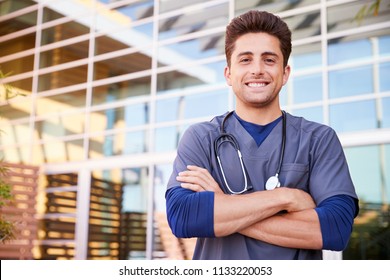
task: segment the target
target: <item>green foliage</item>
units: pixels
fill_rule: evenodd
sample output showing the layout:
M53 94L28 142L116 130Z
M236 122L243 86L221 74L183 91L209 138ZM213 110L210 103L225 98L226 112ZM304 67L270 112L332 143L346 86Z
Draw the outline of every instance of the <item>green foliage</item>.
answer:
M371 5L367 4L363 5L355 16L353 20L360 24L363 22L364 18L370 15L377 16L379 13L380 6L381 2L381 0L375 0Z

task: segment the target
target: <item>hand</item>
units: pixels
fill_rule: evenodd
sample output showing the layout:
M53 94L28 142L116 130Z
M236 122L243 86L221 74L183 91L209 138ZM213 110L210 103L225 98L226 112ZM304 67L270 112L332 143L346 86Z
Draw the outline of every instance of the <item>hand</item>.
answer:
M181 187L197 192L206 191L211 191L217 193L223 193L217 182L214 179L208 171L208 170L197 166L189 165L186 171L180 172L176 178L180 182L182 182Z
M309 209L313 209L317 206L316 205L312 197L306 192L299 189L289 188L285 187L287 188L277 188L280 190L287 191L289 196L289 202L290 202L286 210L289 212L293 212L305 210Z

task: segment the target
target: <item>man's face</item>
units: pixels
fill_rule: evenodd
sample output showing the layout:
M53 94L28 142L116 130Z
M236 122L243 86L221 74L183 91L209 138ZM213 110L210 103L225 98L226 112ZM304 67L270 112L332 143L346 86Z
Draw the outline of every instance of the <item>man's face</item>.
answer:
M287 82L290 71L290 66L283 67L283 56L280 47L279 40L275 37L265 33L248 33L236 39L234 51L231 56L231 65L225 68L225 77L228 85L232 86L234 92L237 98L237 110L243 110L253 108L264 108L280 110L278 95L282 86Z

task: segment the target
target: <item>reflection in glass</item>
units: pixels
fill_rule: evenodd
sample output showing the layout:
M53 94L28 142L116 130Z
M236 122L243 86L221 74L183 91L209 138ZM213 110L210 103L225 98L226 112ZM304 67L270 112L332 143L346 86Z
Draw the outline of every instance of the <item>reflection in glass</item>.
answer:
M97 87L93 88L92 104L95 105L117 101L131 98L135 98L139 96L148 95L150 94L151 84L151 76L146 76L140 78L122 81L114 84L110 84Z
M372 45L370 39L365 39L361 40L342 42L338 42L338 40L335 42L329 42L328 51L328 63L329 65L346 63L351 62L361 61L369 59L372 57Z
M25 143L31 140L28 136L30 135L30 130L29 123L27 122L25 123L17 124L13 124L9 125L9 124L0 123L1 130L0 133L0 146L12 146L16 144L23 143Z
M323 107L307 107L309 108L295 109L293 110L293 114L297 116L303 117L308 120L320 123L324 123L323 116Z
M85 90L81 90L79 91L71 92L58 95L37 98L36 103L36 115L41 116L52 113L62 113L82 108L86 106L86 99Z
M1 56L4 56L20 52L27 50L34 49L35 45L35 37L36 39L35 33L31 33L33 34L28 34L24 36L17 37L17 38L1 42L0 43ZM15 48L15 46L16 45L19 47Z
M79 161L84 160L84 156L83 138L78 140L66 141L53 141L47 142L43 145L39 145L34 151L33 158L36 158L33 160L41 160L45 163L57 163L75 161Z
M298 70L319 67L322 65L322 58L321 47L320 43L312 43L314 44L295 46L293 44L292 54L290 57L291 64L293 68L293 71Z
M121 170L121 175L123 184L122 207L122 214L121 212L122 220L121 228L122 242L121 251L122 259L146 259L146 243L147 221L148 197L148 167L141 167L139 168L129 168Z
M358 67L341 70L331 71L329 73L329 94L330 98L336 98L350 96L372 93L373 91L373 66L362 66Z
M158 93L171 93L185 89L194 88L199 87L199 89L203 86L211 85L215 85L219 83L225 84L225 79L223 74L226 63L225 61L199 65L195 65L183 67L169 72L158 74L157 79L157 87Z
M1 130L3 130L3 126L7 124L7 122L19 119L25 118L26 122L30 115L31 111L31 100L32 99L21 96L23 97L14 98L12 99L13 103L7 103L1 106L0 109L0 136L2 135Z
M330 108L330 126L334 128L337 132L341 132L360 131L373 129L377 128L377 124L376 109L375 100L369 100L367 101L362 101L347 103L331 105Z
M178 64L187 62L219 55L224 55L224 33L217 33L215 34L209 35L194 39L181 41L170 45L161 45L158 50L158 55L160 63L164 63L166 59L168 64ZM172 59L171 63L167 60Z
M2 21L0 27L0 36L2 36L15 32L31 27L36 25L37 17L37 11L33 11L33 12L21 15L17 17L15 17L5 21ZM1 15L4 12L0 12Z
M140 1L132 1L133 3L120 6L116 8L115 9L115 10L128 17L133 21L139 20L142 19L153 16L154 10L154 1L152 0L142 0Z
M380 156L378 146L364 146L362 147L356 147L346 148L345 151L351 174L357 193L361 202L378 203L382 203L381 186L381 179Z
M125 28L116 28L113 30L105 31L109 33L105 35L98 35L95 39L95 54L97 55L116 51L134 47L142 48L146 52L151 49L153 30L153 23L146 23L148 24L126 26Z
M381 92L388 91L390 91L390 62L386 62L388 63L381 63L379 67L379 80L380 86L379 84L380 90Z
M322 73L306 76L302 76L294 77L291 82L293 83L293 96L294 104L318 101L322 100Z
M42 34L41 45L44 45L53 43L72 38L89 33L89 27L83 25L74 21L73 22L69 22L58 25L42 30Z
M84 83L87 81L87 71L88 65L83 65L77 67L66 69L59 71L55 71L47 74L39 75L38 85L39 91L43 91L55 89L74 85Z
M273 13L279 13L288 10L303 7L310 5L319 3L321 0L310 0L300 1L292 0L288 1L284 0L259 1L249 1L235 0L234 4L236 11L236 15L238 15L249 10L255 9L256 10L264 10Z
M75 113L77 114L62 115L52 116L43 120L36 122L35 127L36 131L38 134L40 139L51 139L59 137L71 135L84 133L85 124L84 119L84 113Z
M68 45L43 52L41 52L40 56L40 62L39 67L42 68L48 67L65 63L75 61L81 59L87 58L88 56L89 40L84 41L74 44Z
M384 98L380 100L382 108L381 109L382 114L381 127L384 128L390 128L390 98Z
M176 149L182 132L179 126L173 126L169 127L165 127L157 128L155 131L155 152L159 153L160 152L166 152L173 151Z
M386 35L386 36L379 37L379 52L381 56L389 56L390 54L390 35ZM390 32L389 30L388 32Z
M362 17L357 16L362 8L364 8L364 2L360 1L355 1L340 5L336 5L332 7L328 7L327 16L327 24L328 32L332 33L335 32L370 25L387 21L389 17L390 13L390 6L386 2L381 4L377 15L373 12L369 12ZM372 2L367 2L368 6L366 9L368 9Z
M8 74L7 76L15 75L27 72L32 71L34 66L34 59L33 54L29 56L21 57L17 59L5 62L0 63L0 69L3 73L4 74ZM2 48L0 43L0 49L2 53Z
M310 37L315 36L321 35L321 21L320 10L313 12L295 15L290 17L283 18L289 27L292 33L292 40L296 40Z
M228 13L229 3L224 3L218 5L205 7L205 8L189 11L185 10L183 14L176 15L169 18L164 18L159 21L159 40L176 37L218 27L225 27L229 20ZM163 1L160 7L164 10L164 5L176 5L177 7L181 7L182 3L172 0L168 1ZM222 34L215 39L223 41ZM208 44L213 43L212 41L208 41Z
M151 67L151 57L144 55L140 53L132 53L129 54L101 61L95 62L94 67L95 74L94 75L94 79L96 80L128 74L146 70L149 70Z

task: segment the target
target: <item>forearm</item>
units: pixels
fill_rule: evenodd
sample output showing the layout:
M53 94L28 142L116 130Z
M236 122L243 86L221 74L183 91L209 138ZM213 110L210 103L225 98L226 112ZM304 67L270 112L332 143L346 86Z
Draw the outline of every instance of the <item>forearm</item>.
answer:
M304 249L322 249L322 235L318 216L314 209L309 209L301 211L282 214L273 216L258 222L238 232L243 235L272 244L284 247Z
M272 216L288 207L288 200L281 190L272 190L274 191L259 192L243 195L237 195L215 194L214 207L214 232L217 237L230 235L246 228L253 224Z

